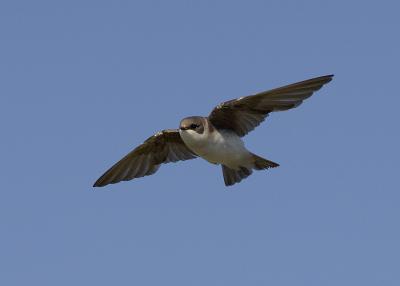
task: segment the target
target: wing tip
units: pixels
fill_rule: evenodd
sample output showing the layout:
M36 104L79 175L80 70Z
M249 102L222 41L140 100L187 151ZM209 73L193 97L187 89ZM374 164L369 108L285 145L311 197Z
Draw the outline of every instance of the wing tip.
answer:
M326 83L327 83L331 81L333 79L334 75L335 74L331 74L327 75L321 76L317 78L326 80L325 84Z
M107 173L106 171L106 173L101 176L101 177L97 179L95 183L94 183L92 187L95 188L99 187L103 187L110 184L111 184L115 183L111 181L106 179L105 176Z
M93 187L94 188L98 187L102 187L106 185L108 185L101 182L97 181L93 184L92 188Z

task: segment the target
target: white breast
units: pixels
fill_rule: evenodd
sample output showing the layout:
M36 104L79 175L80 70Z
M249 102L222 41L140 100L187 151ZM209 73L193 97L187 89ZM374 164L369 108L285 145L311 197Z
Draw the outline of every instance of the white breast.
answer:
M245 147L243 142L237 134L231 131L225 130L219 131L215 129L210 134L207 127L201 135L192 130L180 130L181 137L187 146L198 155L210 162L216 164L223 164L233 169L237 169L241 166L247 166L250 162L251 155L250 154Z

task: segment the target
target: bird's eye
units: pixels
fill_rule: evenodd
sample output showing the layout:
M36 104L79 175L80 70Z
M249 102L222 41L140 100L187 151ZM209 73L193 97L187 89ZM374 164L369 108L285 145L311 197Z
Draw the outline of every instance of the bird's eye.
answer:
M191 124L190 127L190 129L195 129L200 125L195 124Z

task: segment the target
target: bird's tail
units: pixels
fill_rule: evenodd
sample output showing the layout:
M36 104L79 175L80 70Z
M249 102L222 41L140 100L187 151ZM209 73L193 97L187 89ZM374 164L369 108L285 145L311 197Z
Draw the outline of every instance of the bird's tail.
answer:
M269 160L263 158L254 154L252 154L254 160L254 164L253 168L256 170L261 170L265 169L274 168L279 166L280 165L276 163Z
M253 164L251 168L244 167L240 167L238 170L231 169L224 165L222 165L222 169L224 178L224 181L226 186L230 186L241 181L242 179L246 178L252 174L253 169L257 170L261 170L278 167L280 165L279 164L263 158L254 154L252 154L253 161L252 164Z
M222 165L222 170L224 178L224 181L226 186L230 186L241 181L243 179L251 175L252 171L252 170L245 167L240 167L240 169L238 170L231 169L224 165Z

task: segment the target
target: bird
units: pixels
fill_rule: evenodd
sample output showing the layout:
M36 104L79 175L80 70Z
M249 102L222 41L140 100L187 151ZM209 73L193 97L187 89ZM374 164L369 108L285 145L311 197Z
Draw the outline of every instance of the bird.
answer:
M306 99L323 86L332 80L333 74L310 79L255 94L223 102L215 107L207 117L199 116L192 116L182 119L178 129L166 129L156 133L134 149L109 169L94 183L93 187L101 187L111 184L155 174L162 164L193 159L200 157L213 164L221 165L225 186L231 186L238 183L252 174L253 170L263 170L278 167L278 163L268 160L249 151L245 146L242 138L259 125L273 112L283 111L297 107Z

